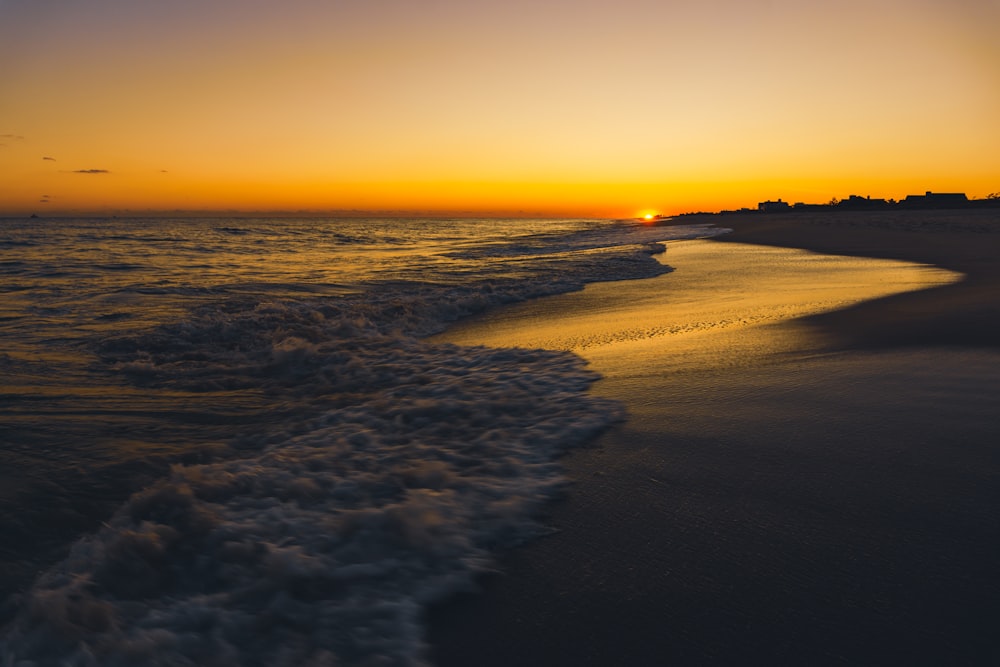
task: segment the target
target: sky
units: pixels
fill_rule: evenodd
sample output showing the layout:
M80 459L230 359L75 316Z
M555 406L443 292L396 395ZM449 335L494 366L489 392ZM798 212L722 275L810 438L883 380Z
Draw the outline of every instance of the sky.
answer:
M983 197L1000 189L1000 0L504 0L170 0L0 0L0 213L187 211L289 211L451 213L615 217L754 206L767 198L820 203L854 194L897 199L929 190Z

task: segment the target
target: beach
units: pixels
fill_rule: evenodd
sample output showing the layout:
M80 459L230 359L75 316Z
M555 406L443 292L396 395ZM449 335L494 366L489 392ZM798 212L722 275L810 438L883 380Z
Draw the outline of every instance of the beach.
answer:
M437 607L430 616L429 659L435 665L987 664L1000 660L995 628L1000 616L1000 581L995 575L1000 495L1000 339L1000 220L995 210L684 217L684 223L708 222L733 231L713 240L671 242L662 261L675 271L653 279L591 285L582 291L500 309L454 327L440 339L467 344L533 346L572 350L603 376L591 392L624 403L629 416L589 445L561 459L571 483L542 519L552 533L506 554L476 592Z

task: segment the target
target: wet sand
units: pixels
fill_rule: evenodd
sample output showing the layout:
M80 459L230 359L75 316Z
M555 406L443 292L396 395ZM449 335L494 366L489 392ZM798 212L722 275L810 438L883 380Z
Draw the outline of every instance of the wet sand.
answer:
M482 581L482 591L442 606L430 615L430 658L436 665L996 664L1000 657L1000 579L994 572L1000 537L1000 366L997 270L1000 228L997 215L925 213L895 215L713 217L705 219L736 230L719 240L673 243L663 260L676 271L652 280L589 286L585 291L512 307L461 325L444 336L454 341L548 346L575 350L605 377L592 390L625 402L631 416L589 447L563 459L573 484L544 520L558 532L505 555L498 574ZM911 260L963 272L965 279L936 269L825 257L767 246L801 247L829 253Z
M962 273L967 277L960 283L937 289L871 301L849 309L814 318L809 321L836 335L840 344L856 348L887 348L908 345L1000 347L1000 236L1000 208L966 211L929 211L823 214L809 214L685 217L678 220L711 222L735 230L717 240L807 249L822 253L906 260L934 265Z

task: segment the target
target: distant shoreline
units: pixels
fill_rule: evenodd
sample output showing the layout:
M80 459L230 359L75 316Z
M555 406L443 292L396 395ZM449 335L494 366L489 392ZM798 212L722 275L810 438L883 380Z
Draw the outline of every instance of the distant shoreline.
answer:
M834 199L825 204L796 202L791 204L782 200L759 202L756 208L746 207L739 209L710 212L690 212L682 213L677 216L656 216L657 220L672 217L680 217L704 215L752 215L763 214L881 212L892 211L900 212L921 211L964 211L988 209L1000 209L1000 193L994 193L982 199L970 199L963 193L936 193L927 190L923 195L909 195L901 200L852 195L845 199Z
M892 347L910 345L944 345L1000 347L1000 298L1000 207L974 210L787 213L725 216L713 215L676 217L675 222L688 225L694 221L730 228L733 232L713 238L719 242L737 242L804 249L820 253L912 261L965 273L966 279L956 284L866 302L851 308L811 317L809 323L824 329L843 346L853 348Z

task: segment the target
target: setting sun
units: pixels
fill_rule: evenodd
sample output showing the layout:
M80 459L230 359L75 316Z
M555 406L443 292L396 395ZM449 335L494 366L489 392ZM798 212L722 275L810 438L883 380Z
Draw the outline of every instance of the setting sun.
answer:
M994 664L1000 581L996 571L1000 404L1000 0L522 0L284 0L0 0L0 536L0 665L405 664L433 667L699 663Z

